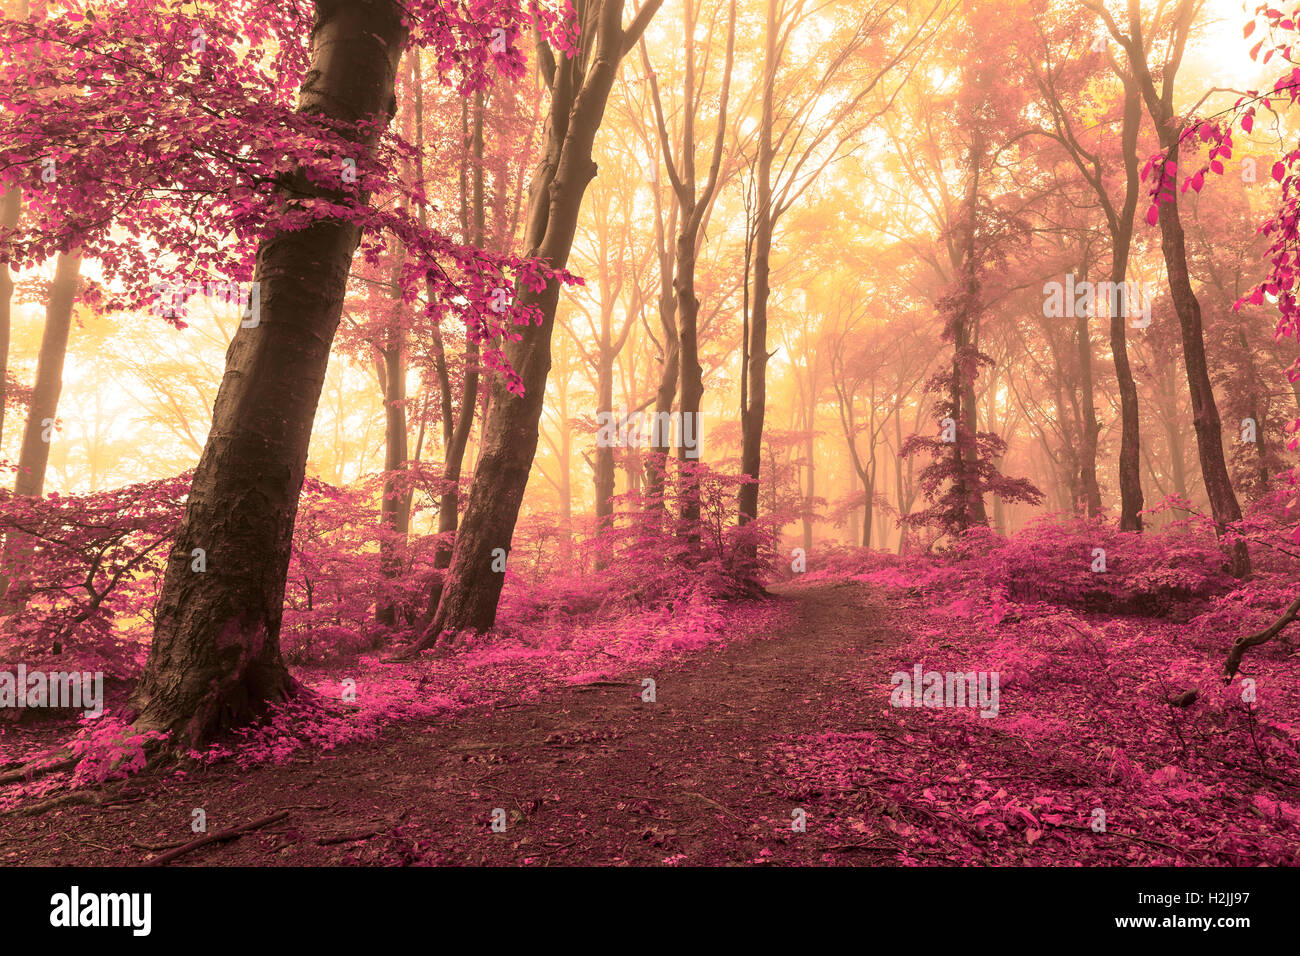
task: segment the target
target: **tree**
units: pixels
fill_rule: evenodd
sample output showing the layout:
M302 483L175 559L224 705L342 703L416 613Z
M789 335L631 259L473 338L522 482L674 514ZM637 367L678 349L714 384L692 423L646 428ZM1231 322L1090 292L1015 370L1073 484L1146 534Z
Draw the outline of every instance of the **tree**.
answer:
M62 388L62 378L78 287L81 258L76 249L58 255L54 277L50 285L35 382L32 390L14 489L16 496L41 497ZM0 564L0 598L11 604L21 604L23 596L10 593L7 583L11 570L26 562L27 542L21 534L10 534L5 538L3 560Z
M433 646L444 633L455 634L467 629L485 631L493 625L504 576L494 568L493 551L508 552L537 445L560 282L551 281L541 284L516 283L515 300L538 310L542 321L519 332L503 348L507 359L520 378L521 395L499 381L493 383L477 464L463 521L458 531L448 575L434 620L411 650ZM524 245L528 256L537 258L560 270L567 264L583 196L596 171L591 152L620 61L634 46L663 0L647 0L626 28L622 27L624 0L596 0L583 6L578 25L579 54L557 62L554 50L539 36L536 50L551 96L544 155L535 172L531 188Z
M1193 407L1193 420L1203 478L1217 529L1223 535L1241 520L1241 511L1229 475L1223 450L1221 422L1211 383L1205 349L1200 302L1192 286L1188 266L1186 243L1175 186L1181 147L1188 124L1175 110L1176 79L1191 28L1205 0L1180 0L1167 11L1166 20L1152 24L1154 35L1166 34L1166 55L1154 74L1150 65L1153 44L1146 34L1139 0L1127 0L1128 29L1125 33L1104 6L1088 3L1104 20L1112 36L1122 45L1160 142L1162 155L1148 163L1146 172L1153 173L1155 203L1148 214L1148 223L1160 226L1163 252L1171 295L1181 328L1184 360ZM1245 540L1237 540L1231 546L1231 565L1234 576L1245 577L1250 573L1250 558Z
M748 479L738 490L739 518L741 525L757 518L759 469L766 400L767 338L772 244L781 219L825 169L852 152L858 139L893 103L895 96L955 7L946 0L924 0L918 8L891 0L874 0L863 9L835 12L839 20L826 47L817 48L799 68L813 73L810 81L792 84L794 94L778 96L777 81L794 30L809 17L825 12L823 7L800 0L787 4L767 0L761 108L753 170L752 244L747 230L746 301L743 318L740 411L742 438L741 466ZM880 53L864 70L857 61L865 50ZM885 90L897 70L904 74L893 90ZM877 104L867 109L878 89L882 91Z
M155 252L121 242L122 233L149 235L156 249L252 282L241 327L233 339L209 434L164 577L153 646L132 703L141 729L172 731L177 745L197 745L295 691L277 644L290 545L310 434L354 252L364 239L367 261L376 262L385 236L396 237L410 256L402 281L432 283L428 310L463 315L484 340L534 316L526 307L497 316L486 305L502 273L523 274L532 285L554 277L544 266L466 248L419 224L411 212L422 200L400 183L393 142L380 139L394 111L394 79L413 27L417 42L435 46L446 71L459 71L468 92L489 82L492 65L518 74L524 59L512 45L493 53L491 37L452 0L424 0L411 7L382 0L320 0L305 52L300 22L263 0L250 1L237 18L200 11L183 18L162 14L144 0L123 0L96 16L5 23L1 41L29 82L3 85L5 109L25 117L0 143L5 168L29 170L53 150L60 171L51 188L31 194L26 228L7 243L10 260L29 262L74 242L128 290L115 297L138 303L146 298ZM531 24L553 34L555 21L536 7L530 16L509 0L474 7L510 37ZM122 117L141 117L147 132L85 139L84 128L118 130ZM236 27L276 52L269 57L238 57ZM489 361L518 388L518 377L493 349ZM375 193L405 195L409 202L371 204ZM29 57L48 49L77 50L79 57ZM191 216L195 196L210 203L206 217ZM288 98L299 78L303 81L296 110ZM106 163L116 170L111 182L99 176ZM165 126L169 139L150 132Z
M727 114L735 47L736 0L727 3L726 48L711 157L704 187L697 195L696 155L697 87L696 39L697 15L695 0L685 0L684 31L684 64L681 119L682 139L678 152L680 167L674 156L657 82L643 41L640 46L643 65L649 81L664 164L677 201L679 213L673 282L680 382L680 410L683 434L691 427L698 441L693 451L681 440L678 451L680 459L698 458L699 418L704 388L699 352L699 300L696 293L696 269L702 226L711 211L718 194L727 129ZM683 518L688 529L699 517L699 505L688 487Z
M1075 77L1065 73L1072 65L1087 64L1089 60L1074 44L1080 36L1089 36L1077 20L1067 18L1050 37L1038 24L1039 37L1045 60L1040 69L1037 50L1029 58L1035 83L1052 119L1052 129L1039 131L1055 140L1064 150L1094 193L1104 214L1111 241L1110 288L1117 290L1116 296L1103 299L1110 312L1110 342L1120 398L1121 439L1118 463L1121 505L1120 528L1125 531L1141 531L1143 499L1140 475L1140 437L1137 390L1128 356L1126 323L1129 311L1126 280L1139 192L1138 142L1142 106L1140 89L1133 73L1124 70L1108 50L1105 55L1113 73L1120 79L1122 94L1120 111L1121 159L1124 172L1122 202L1113 198L1099 147L1085 145L1076 117L1081 99L1089 93L1084 85L1086 76ZM1059 57L1052 58L1053 42L1071 43ZM1087 449L1093 457L1092 482L1095 486L1095 437Z

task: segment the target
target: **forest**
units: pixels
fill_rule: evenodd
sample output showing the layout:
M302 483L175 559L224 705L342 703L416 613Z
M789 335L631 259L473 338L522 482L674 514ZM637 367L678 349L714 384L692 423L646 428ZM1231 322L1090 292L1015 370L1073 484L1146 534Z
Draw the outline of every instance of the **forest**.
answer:
M0 866L1280 867L1300 861L1300 9L1214 0L3 0L0 58Z

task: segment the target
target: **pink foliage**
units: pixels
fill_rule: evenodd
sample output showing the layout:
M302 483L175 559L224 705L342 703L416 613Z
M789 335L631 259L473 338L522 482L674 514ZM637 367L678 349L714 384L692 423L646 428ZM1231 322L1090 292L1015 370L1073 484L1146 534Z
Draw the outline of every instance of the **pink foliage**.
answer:
M842 575L879 586L913 625L885 665L862 672L863 686L895 731L884 734L831 729L788 741L777 763L796 800L815 802L816 793L847 790L862 793L859 809L823 822L833 836L860 837L874 811L907 864L1004 862L1034 847L1033 862L1069 864L1082 858L1120 863L1295 865L1300 806L1286 778L1300 763L1300 693L1288 644L1260 648L1230 685L1222 681L1222 662L1230 642L1291 600L1298 560L1284 555L1262 563L1255 580L1236 583L1222 573L1222 556L1209 533L1194 526L1141 536L1122 535L1103 523L1037 524L1008 540L984 530L967 535L948 553L904 561L872 554L809 574L809 584ZM963 707L890 707L892 672L922 670L997 673L1000 684L999 711L993 720ZM1090 571L1092 547L1107 547L1108 572ZM1109 838L1092 828L1096 809L1105 809Z

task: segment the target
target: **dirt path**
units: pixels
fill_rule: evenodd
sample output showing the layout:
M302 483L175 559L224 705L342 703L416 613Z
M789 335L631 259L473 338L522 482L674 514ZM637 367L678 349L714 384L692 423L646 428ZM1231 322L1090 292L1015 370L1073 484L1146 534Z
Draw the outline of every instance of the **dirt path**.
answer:
M182 781L162 775L139 778L126 786L142 800L117 807L61 807L35 817L9 816L0 821L0 863L122 865L145 861L153 848L190 841L192 810L205 809L210 833L290 808L289 816L254 833L192 852L175 865L489 864L817 863L830 848L812 826L806 834L791 833L792 801L775 790L770 749L783 737L825 730L831 710L838 730L867 729L880 707L864 700L863 659L886 651L896 640L894 616L868 588L848 583L779 592L783 623L775 635L750 635L665 669L606 683L549 689L534 703L468 711L435 723L404 723L375 740L248 771L217 766ZM642 702L641 676L655 679L655 703ZM505 812L506 832L492 832L491 815L497 807ZM861 699L860 725L844 723Z

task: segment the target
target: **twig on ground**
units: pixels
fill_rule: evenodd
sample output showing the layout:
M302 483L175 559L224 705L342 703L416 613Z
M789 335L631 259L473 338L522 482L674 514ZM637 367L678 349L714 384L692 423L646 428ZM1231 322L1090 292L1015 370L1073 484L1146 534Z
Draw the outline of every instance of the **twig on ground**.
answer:
M280 810L275 813L243 825L226 829L190 842L141 864L145 866L157 866L164 865L192 851L208 845L229 841L240 837L245 834L269 825L290 815L288 810Z
M1232 645L1224 666L1224 676L1227 681L1231 681L1238 671L1243 656L1248 648L1269 642L1300 615L1300 596L1297 596L1277 620L1264 629L1252 635L1237 638Z

